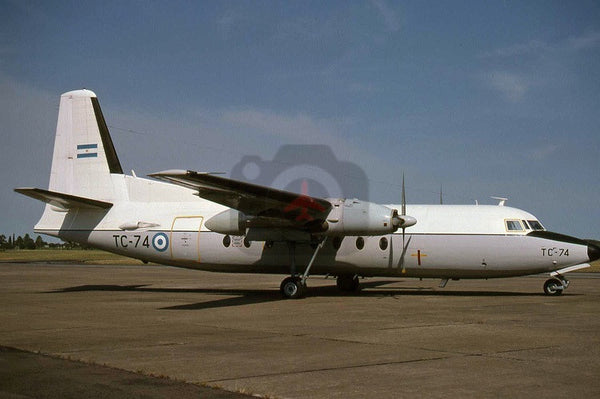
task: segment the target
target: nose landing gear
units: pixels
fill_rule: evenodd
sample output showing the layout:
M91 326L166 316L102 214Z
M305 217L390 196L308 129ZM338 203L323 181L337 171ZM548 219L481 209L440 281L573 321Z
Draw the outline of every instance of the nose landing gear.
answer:
M569 280L563 274L590 267L590 264L586 263L565 267L559 270L554 271L550 273L550 279L545 282L544 287L544 291L546 295L561 295L564 290L568 288L569 284Z
M544 293L547 295L552 295L557 296L562 294L564 289L568 288L569 282L567 279L562 276L559 278L555 277L547 280L544 284Z

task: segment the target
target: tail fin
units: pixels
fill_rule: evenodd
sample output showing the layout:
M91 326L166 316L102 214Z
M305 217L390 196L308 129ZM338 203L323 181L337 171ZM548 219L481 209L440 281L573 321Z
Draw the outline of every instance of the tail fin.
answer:
M116 197L111 174L123 174L121 166L95 93L89 90L82 89L65 93L61 96L49 186L49 190L83 197L110 200Z

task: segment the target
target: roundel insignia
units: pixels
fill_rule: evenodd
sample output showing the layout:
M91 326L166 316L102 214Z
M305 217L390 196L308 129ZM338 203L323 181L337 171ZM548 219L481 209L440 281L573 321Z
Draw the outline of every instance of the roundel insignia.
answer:
M166 234L164 233L156 233L152 239L152 245L154 249L160 252L161 252L165 251L168 247L168 238Z

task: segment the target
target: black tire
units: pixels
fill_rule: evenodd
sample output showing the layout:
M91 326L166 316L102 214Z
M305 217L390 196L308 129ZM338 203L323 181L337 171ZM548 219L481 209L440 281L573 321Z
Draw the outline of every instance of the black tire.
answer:
M336 282L338 289L344 292L353 292L358 291L360 285L359 282L358 276L348 275L341 275L337 277Z
M552 278L553 279L548 279L544 284L544 292L546 295L550 295L557 296L562 294L564 289L563 286L562 282L558 279Z
M302 282L300 278L296 277L286 277L282 282L280 286L280 290L284 298L289 299L296 299L300 298L304 295L306 287Z

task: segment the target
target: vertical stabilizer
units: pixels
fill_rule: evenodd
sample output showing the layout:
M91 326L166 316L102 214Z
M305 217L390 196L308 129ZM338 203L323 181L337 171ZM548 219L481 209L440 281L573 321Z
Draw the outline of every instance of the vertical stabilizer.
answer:
M116 195L111 174L123 174L123 172L96 96L94 92L86 89L66 92L61 96L49 187L49 190L84 197L108 200L114 199Z

